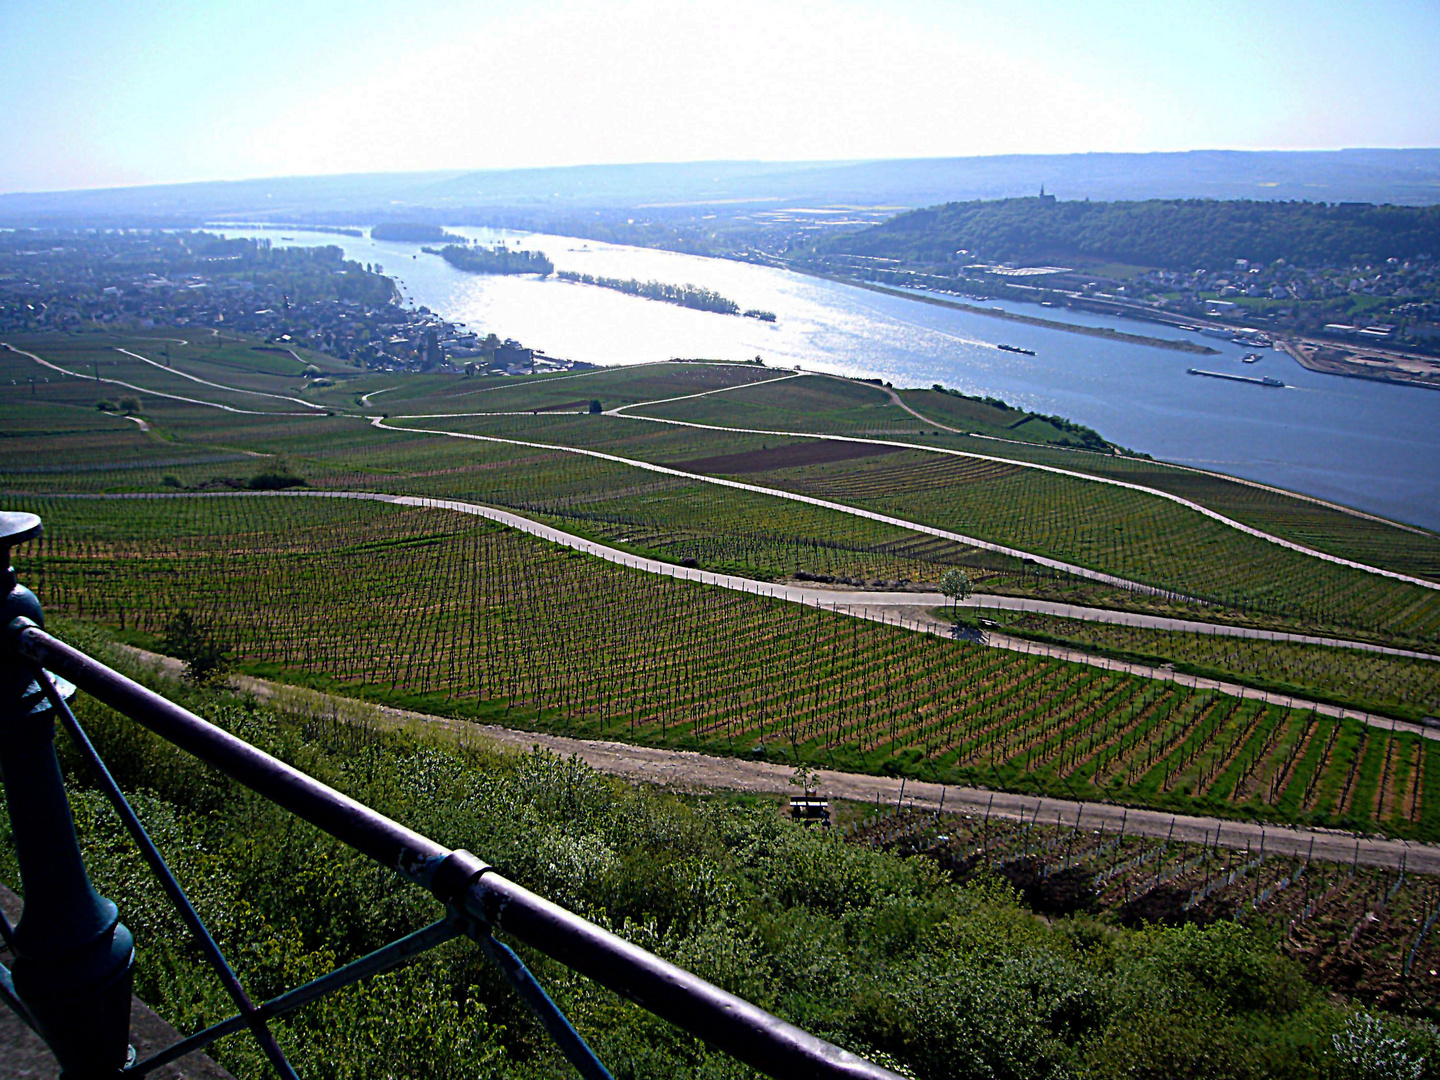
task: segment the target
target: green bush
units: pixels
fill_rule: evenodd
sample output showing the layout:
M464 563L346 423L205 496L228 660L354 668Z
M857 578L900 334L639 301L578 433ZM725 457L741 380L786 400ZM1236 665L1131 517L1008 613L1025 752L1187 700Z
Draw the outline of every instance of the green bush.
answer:
M281 714L212 687L166 684L159 688L222 727L444 844L467 847L524 885L841 1045L879 1058L920 1080L960 1077L1292 1077L1346 1074L1347 1018L1264 938L1236 924L1129 932L1086 916L1045 922L1022 907L1009 885L987 876L957 887L929 860L897 858L788 821L774 807L721 798L683 798L624 783L543 751L516 756L421 735L371 730L321 715ZM423 925L440 914L429 896L93 702L81 699L81 718L254 997L265 998ZM558 1077L571 1075L550 1041L477 949L462 940L433 951L398 971L313 1004L275 1027L306 1077ZM186 1032L229 1015L230 1006L99 795L85 787L63 738L77 823L97 887L117 902L137 938L139 994ZM748 1077L756 1074L528 949L521 950L542 982L619 1077ZM250 1040L239 1036L217 1044L216 1054L239 1078L262 1077L267 1068ZM1435 1060L1422 1031L1388 1020L1410 1058ZM0 832L0 877L16 882L7 824ZM104 643L81 635L80 646L104 653Z

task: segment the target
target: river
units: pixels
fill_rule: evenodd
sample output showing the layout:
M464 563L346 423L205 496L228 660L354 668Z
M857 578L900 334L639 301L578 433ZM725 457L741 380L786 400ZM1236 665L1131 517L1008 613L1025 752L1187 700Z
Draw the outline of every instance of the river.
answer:
M1093 427L1110 440L1169 461L1195 465L1300 491L1429 528L1440 529L1440 392L1310 373L1280 351L1260 349L1260 363L1240 363L1248 348L1147 323L1005 301L1006 310L1152 336L1191 338L1220 350L1220 356L1205 356L1078 335L921 303L768 267L564 237L453 227L450 231L491 243L503 237L514 247L543 250L562 271L709 287L745 307L773 311L776 323L708 313L551 279L473 275L456 270L413 244L312 232L215 228L227 235L259 236L278 244L337 245L359 262L379 263L400 285L407 301L477 330L512 337L552 355L602 364L638 363L676 357L761 358L768 364L887 379L898 386L946 385L970 393L996 396L1033 411L1062 415ZM1277 389L1187 375L1188 367L1283 379L1289 386ZM1000 342L1035 350L1035 357L1000 351Z

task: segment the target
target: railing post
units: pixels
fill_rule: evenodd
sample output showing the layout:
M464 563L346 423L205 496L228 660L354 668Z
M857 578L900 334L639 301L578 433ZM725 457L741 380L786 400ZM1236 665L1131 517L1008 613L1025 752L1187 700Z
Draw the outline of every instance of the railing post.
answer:
M14 986L60 1064L66 1080L117 1076L127 1060L134 949L131 933L119 921L117 906L94 890L83 863L55 749L53 709L14 647L14 634L26 625L44 623L36 595L17 582L9 555L12 547L40 534L41 522L35 514L0 512L0 634L0 767L24 895L24 911L14 933Z

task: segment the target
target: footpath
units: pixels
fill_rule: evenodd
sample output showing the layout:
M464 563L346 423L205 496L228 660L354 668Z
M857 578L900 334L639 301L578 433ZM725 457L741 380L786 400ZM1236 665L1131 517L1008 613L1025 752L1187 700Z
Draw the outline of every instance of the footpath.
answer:
M824 609L839 614L947 638L954 636L952 625L934 616L930 610L949 602L939 593L843 591L812 586L761 582L739 576L685 567L632 554L502 509L459 500L365 492L293 491L275 492L163 493L63 496L77 498L124 499L249 498L335 498L446 510L483 518L630 569ZM1086 665L1143 678L1164 681L1337 718L1351 718L1370 726L1440 741L1440 729L1229 681L1177 674L1172 668L1099 656L1074 647L1048 644L994 632L985 634L981 643L990 647ZM1006 608L1082 618L1103 616L1103 621L1150 628L1221 632L1234 636L1298 641L1431 659L1436 657L1353 642L1181 620L1017 598L981 595L970 598L969 606Z
M1228 848L1318 859L1440 875L1440 846L1342 832L1125 807L1102 801L1038 796L821 769L815 787L825 798L924 811L941 811L1098 830ZM781 797L795 794L794 767L780 763L539 733L438 716L374 704L248 676L233 677L234 687L290 711L387 729L443 730L458 740L523 753L539 747L564 757L576 757L601 773L682 792L725 791ZM165 676L180 678L181 664L175 659L137 649L129 650Z

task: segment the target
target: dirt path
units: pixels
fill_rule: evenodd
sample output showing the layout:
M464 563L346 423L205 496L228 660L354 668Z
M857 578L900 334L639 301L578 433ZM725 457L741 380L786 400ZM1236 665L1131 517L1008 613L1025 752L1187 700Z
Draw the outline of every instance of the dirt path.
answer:
M621 416L628 409L693 399L781 382L800 377L804 372L796 371L784 374L775 378L746 383L741 383L695 393L622 405L604 412L606 416Z
M1194 601L1169 590L1146 585L1113 575L950 531L811 496L673 468L584 448L430 428L387 424L384 417L371 417L372 426L389 431L430 434L445 437L568 453L612 462L663 475L780 498L898 527L910 531L950 540L964 545L1021 559L1075 576L1134 592L1181 601ZM846 441L914 448L910 444L825 436ZM682 424L712 430L738 431L743 429L711 429L704 425ZM656 419L622 414L627 419ZM661 423L683 423L678 421L656 420Z
M824 609L837 614L946 638L954 637L953 626L931 613L946 601L940 594L843 592L808 586L770 583L678 565L639 556L584 538L506 510L464 501L378 493L291 490L267 492L155 493L58 496L81 499L306 498L346 499L445 510L484 518L537 537L628 568L681 580ZM979 643L990 647L1091 666L1148 679L1172 682L1199 690L1212 690L1236 697L1310 711L1325 716L1351 718L1373 727L1416 734L1423 738L1440 740L1440 730L1363 711L1255 688L1233 682L1177 674L1173 669L1094 655L1078 648L1041 643L998 633L988 633ZM1012 598L982 597L985 601L1002 603ZM1043 602L1024 600L1027 611ZM1098 611L1102 609L1070 608L1071 612Z
M1440 873L1440 846L1354 835L1337 831L1279 826L1133 808L1102 802L1029 796L986 789L819 770L818 789L826 798L892 806L1061 824L1187 842L1292 855L1311 855L1322 860L1398 868L1403 863L1411 872ZM232 680L236 687L288 710L387 727L417 726L447 731L459 738L524 753L538 746L566 757L577 757L601 773L680 791L720 790L772 796L794 795L793 768L784 764L532 732L453 719L372 704L241 675ZM178 678L181 664L172 658L131 649L163 673Z
M627 413L615 413L623 418L729 433L870 443L936 454L1004 464L1138 492L1174 503L1235 530L1280 547L1333 564L1429 589L1440 591L1440 583L1343 558L1290 541L1245 524L1193 501L1163 490L1103 476L1017 459L908 442L813 432L754 429L714 425ZM913 523L908 528L918 528Z
M255 416L283 416L314 415L309 413L269 412L243 409L202 399L198 399L154 390L116 379L106 378L71 371L44 359L35 354L15 347L7 342L0 342L0 347L26 357L46 368L72 378L118 386L153 396L212 408L231 413Z
M125 348L116 347L116 351L169 373L199 384L232 393L262 397L285 401L300 405L307 409L324 412L327 407L290 396L258 391L234 388L195 376L173 367L164 365Z

